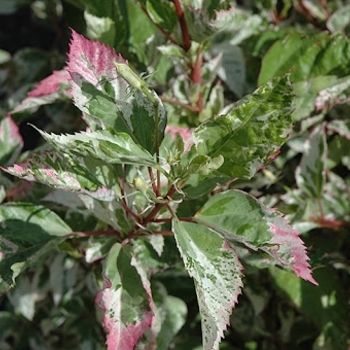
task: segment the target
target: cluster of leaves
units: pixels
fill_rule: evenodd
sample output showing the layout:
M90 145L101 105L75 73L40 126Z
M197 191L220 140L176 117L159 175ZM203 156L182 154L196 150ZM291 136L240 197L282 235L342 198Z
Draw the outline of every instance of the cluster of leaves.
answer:
M87 0L75 3L79 8L64 2L37 2L31 7L39 17L65 18L69 12L83 15L82 25L73 28L84 31L90 40L72 30L67 62L63 69L55 71L32 89L21 81L21 90L6 96L8 100L0 126L0 163L4 172L0 178L0 293L7 292L7 310L0 311L2 348L21 348L74 347L100 349L104 342L101 322L106 332L108 349L167 349L174 346L192 349L201 344L193 335L198 302L203 349L218 349L228 324L225 342L246 348L280 348L285 343L295 348L346 349L349 340L346 290L349 286L349 267L345 247L350 243L346 231L350 221L349 156L350 124L346 119L350 66L350 42L346 35L350 8L327 2L256 2L253 8L241 8L232 1L165 1L142 0L106 1L103 5ZM23 141L16 124L44 109L53 121L44 129L33 126L46 142L33 153L22 152ZM312 261L317 268L312 275L300 232L314 249ZM17 324L27 331L31 320L37 326L25 345ZM3 52L4 65L7 69L16 62ZM57 125L68 120L78 120L73 127ZM40 184L36 185L8 177L4 173ZM245 289L236 309L245 274ZM10 85L12 75L4 73L4 81ZM72 100L77 108L73 111L66 107ZM136 71L148 71L148 78L142 77ZM92 305L94 296L100 311ZM266 314L272 304L274 313Z

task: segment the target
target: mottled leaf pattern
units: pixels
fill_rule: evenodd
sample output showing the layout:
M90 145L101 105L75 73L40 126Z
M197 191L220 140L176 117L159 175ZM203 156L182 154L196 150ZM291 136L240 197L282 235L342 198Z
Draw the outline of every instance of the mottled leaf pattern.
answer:
M194 279L202 321L202 328L203 348L206 350L217 350L224 331L229 321L229 317L240 293L242 285L242 266L234 250L226 241L217 234L204 226L195 223L181 222L177 219L173 219L173 229L178 247L184 261L186 269Z
M291 127L292 98L290 85L287 76L274 79L257 89L253 94L241 100L226 114L210 120L197 128L194 133L194 141L200 154L204 154L215 157L220 155L224 157L224 164L217 170L220 174L228 176L248 179L252 177L260 167L272 157L286 140L288 131Z
M315 284L318 284L312 277L305 246L299 236L298 232L292 228L279 212L265 207L254 198L244 192L231 190L211 197L203 207L196 213L195 217L196 221L210 228L226 239L232 244L241 243L254 250L260 249L268 253L274 258L276 263L280 264L287 268L293 269L296 275Z

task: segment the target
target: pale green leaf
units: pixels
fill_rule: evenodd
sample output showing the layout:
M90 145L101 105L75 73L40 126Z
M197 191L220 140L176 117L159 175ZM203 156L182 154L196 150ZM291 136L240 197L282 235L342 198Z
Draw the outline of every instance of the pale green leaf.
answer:
M305 142L303 156L299 166L296 171L296 180L299 187L310 196L314 198L321 199L323 192L323 187L325 182L327 154L328 150L326 139L326 134L324 125L317 125L311 133L308 140Z
M241 242L251 244L258 247L265 244L270 241L273 235L270 231L266 220L267 216L271 216L265 208L258 203L256 199L242 192L236 191L230 191L212 196L196 214L195 219L199 222L209 227L220 234L232 243Z
M274 79L257 89L253 94L242 99L226 114L210 120L197 128L194 133L194 141L200 155L207 155L213 158L220 156L224 156L224 164L216 171L222 175L247 179L251 178L262 165L268 162L270 157L274 155L287 139L287 133L291 127L292 102L293 98L290 85L287 76Z
M236 302L242 286L242 266L238 259L236 253L227 242L227 241L214 232L203 226L195 223L183 222L173 219L173 229L178 248L185 263L185 267L189 273L194 279L202 321L202 328L203 348L206 350L217 350L224 331L229 321L229 317Z
M64 223L60 217L48 209L37 205L21 203L8 203L0 207L0 293L1 293L14 286L16 277L28 267L35 263L38 259L51 250L64 240L64 237L71 233L70 227Z
M345 28L349 26L350 22L350 5L344 5L346 6L342 6L332 13L332 15L328 18L327 23L327 27L331 32L335 32L344 30Z
M234 246L238 243L242 244L254 250L260 249L271 255L275 263L277 263L287 268L293 269L296 275L312 283L317 284L312 276L305 247L299 236L299 233L289 225L288 221L283 218L283 215L275 210L266 208L257 200L243 192L231 190L214 195L207 202L195 215L194 220L203 225L216 232Z
M116 30L114 21L108 17L99 17L92 14L87 11L84 11L84 18L86 23L87 29L86 28L87 36L93 39L98 40L103 43L113 46L115 41Z

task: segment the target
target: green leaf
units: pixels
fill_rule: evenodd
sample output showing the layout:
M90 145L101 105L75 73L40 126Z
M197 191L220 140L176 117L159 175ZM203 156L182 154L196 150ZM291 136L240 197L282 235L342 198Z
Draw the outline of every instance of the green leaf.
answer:
M270 49L264 57L258 82L259 84L263 84L273 77L284 74L292 69L291 80L293 82L303 81L322 75L338 75L343 76L350 73L350 64L346 57L350 54L350 49L349 40L342 35L338 34L332 36L325 32L314 35L307 36L297 33L290 34L285 38L276 42Z
M314 198L321 199L323 195L323 189L325 181L326 173L327 156L328 150L326 139L325 125L317 125L311 133L308 140L305 142L303 156L299 166L296 171L296 180L299 187L301 189L310 196Z
M259 88L251 95L241 100L226 114L210 120L197 128L194 133L194 140L199 154L207 155L213 158L220 155L224 157L224 164L216 171L222 175L246 179L250 179L263 164L269 161L269 158L275 154L287 138L287 133L291 126L292 98L291 87L287 76L276 78Z
M174 27L177 23L177 18L174 5L170 2L166 0L146 0L146 8L148 13L151 17L154 23L157 23L161 27L169 32L172 32Z
M121 100L115 100L112 96L100 91L91 84L83 82L81 86L81 91L84 96L86 101L81 109L91 115L99 118L103 123L105 128L111 127L120 132L126 133L131 136L134 141L152 153L154 153L156 148L156 131L158 134L158 138L161 142L164 136L164 131L166 124L166 116L162 103L157 95L153 92L153 97L159 103L156 109L154 105L143 93L137 90L132 91L130 94Z
M151 297L145 289L141 278L136 269L132 264L132 252L130 246L126 246L116 243L111 249L107 260L104 274L105 276L105 281L103 290L98 293L96 300L97 305L104 311L104 315L103 322L108 332L107 341L108 349L115 349L132 350L145 331L152 323L153 315L149 303Z
M206 350L215 350L219 349L219 342L223 336L223 332L229 322L229 317L236 302L242 286L241 275L242 267L235 252L227 242L214 232L203 226L198 224L186 222L180 222L176 217L173 221L173 229L178 248L185 263L185 267L191 276L194 278L202 322L202 328L203 348Z
M31 204L19 203L8 203L0 207L0 294L10 288L14 286L16 277L28 267L32 265L41 257L48 252L56 247L71 231L70 227L66 224L53 212L41 206Z
M319 282L319 286L314 286L299 279L288 271L284 271L279 269L272 269L271 271L277 285L301 311L307 315L321 329L324 336L324 341L328 344L330 349L347 349L346 345L348 336L348 325L350 321L348 312L347 297L344 293L336 271L328 267L314 270L314 274Z
M153 293L155 301L156 307L156 314L157 330L159 330L157 336L157 350L168 350L171 343L174 337L185 323L187 314L187 306L185 302L181 299L167 294L166 290L160 283L156 283L155 287L153 289Z
M205 225L215 231L220 233L225 238L232 243L241 242L252 244L257 247L265 244L270 241L273 235L270 231L266 219L269 214L253 197L238 191L229 191L227 192L218 194L211 197L200 210L196 213L195 218L198 222Z

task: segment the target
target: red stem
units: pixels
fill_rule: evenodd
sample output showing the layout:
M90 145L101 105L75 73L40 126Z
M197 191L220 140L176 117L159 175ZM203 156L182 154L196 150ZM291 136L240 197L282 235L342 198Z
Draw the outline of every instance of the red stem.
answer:
M162 96L161 99L162 101L173 105L177 105L186 109L187 109L192 112L196 113L200 112L199 108L196 106L194 107L185 103L178 101L177 100L165 97Z
M187 25L185 20L184 13L184 12L181 5L180 0L173 0L173 4L174 3L177 15L180 25L182 34L183 42L183 49L187 52L190 48L191 46L191 42L189 34Z

